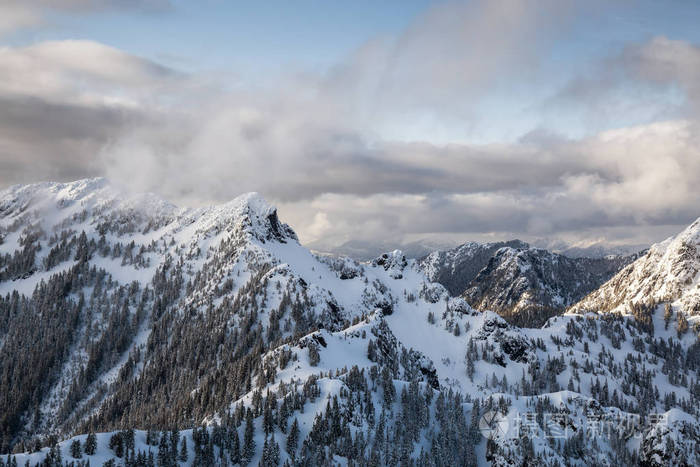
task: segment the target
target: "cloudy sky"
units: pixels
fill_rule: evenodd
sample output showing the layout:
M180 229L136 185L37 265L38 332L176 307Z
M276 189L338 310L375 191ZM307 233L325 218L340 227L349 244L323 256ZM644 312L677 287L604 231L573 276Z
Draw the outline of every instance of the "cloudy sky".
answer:
M246 191L258 191L279 206L281 216L297 230L303 243L330 250L349 241L402 243L425 239L441 242L514 238L561 240L572 243L645 244L665 238L700 216L700 3L693 0L520 0L448 2L423 0L333 2L272 0L267 2L150 0L0 0L0 186L43 180L71 180L100 174L132 190L155 191L180 204L191 205L224 201Z

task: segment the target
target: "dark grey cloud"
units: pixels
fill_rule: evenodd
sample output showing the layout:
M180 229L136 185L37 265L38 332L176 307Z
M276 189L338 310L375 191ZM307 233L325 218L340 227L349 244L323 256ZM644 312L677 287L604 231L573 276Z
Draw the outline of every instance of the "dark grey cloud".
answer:
M19 48L7 47L0 49L0 185L25 181L51 179L68 180L98 174L102 171L98 156L103 147L135 129L149 126L155 130L161 111L157 104L158 98L176 86L181 89L184 75L157 64L92 41L52 41Z
M83 106L49 102L43 99L23 96L0 96L0 185L41 180L71 180L100 174L101 168L95 156L111 140L135 126L146 121L147 117L135 110L105 106Z

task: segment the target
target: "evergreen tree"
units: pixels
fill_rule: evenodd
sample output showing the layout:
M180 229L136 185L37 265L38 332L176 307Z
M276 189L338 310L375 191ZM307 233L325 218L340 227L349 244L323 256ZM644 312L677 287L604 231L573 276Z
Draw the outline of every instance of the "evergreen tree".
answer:
M158 462L159 466L164 466L169 465L170 451L170 444L168 438L168 434L165 430L161 434L158 450Z
M85 441L84 447L84 451L86 455L91 456L95 454L97 446L97 441L96 436L93 432L89 433Z
M255 441L254 437L255 433L253 421L253 416L252 411L248 407L246 414L243 445L241 455L241 463L246 466L251 460L255 453Z
M146 444L150 446L157 446L158 444L158 432L154 430L150 429L148 429L146 433Z
M299 436L299 429L298 422L295 417L291 427L289 433L287 437L286 446L286 450L293 459L295 457Z
M123 439L120 433L114 433L110 438L109 444L109 448L113 450L116 456L120 458L124 455L124 446Z
M70 448L71 456L76 459L82 458L81 445L79 440L76 439L71 442Z
M381 373L383 392L383 397L385 405L389 405L394 402L396 395L396 391L393 382L393 378L390 369L386 366L384 366Z
M58 444L53 444L49 452L48 456L51 461L51 465L62 466L62 458L61 451ZM13 461L16 466L16 459Z
M279 463L280 451L279 446L272 436L268 440L267 436L263 447L263 451L262 458L260 462L260 466L267 467L277 467Z
M475 371L475 365L472 357L472 353L471 352L467 352L467 375L472 383Z
M312 343L308 346L309 364L312 366L317 366L320 361L320 355L317 348L316 344Z
M238 433L237 429L234 427L230 429L229 442L229 455L230 459L233 464L237 464L241 462L240 451L240 445Z
M178 459L181 462L187 462L188 456L187 442L186 437L182 437L181 447Z
M169 456L168 456L170 463L175 463L177 459L178 455L178 446L180 443L180 435L178 430L175 429L170 432L170 440L169 444L170 448L169 452Z

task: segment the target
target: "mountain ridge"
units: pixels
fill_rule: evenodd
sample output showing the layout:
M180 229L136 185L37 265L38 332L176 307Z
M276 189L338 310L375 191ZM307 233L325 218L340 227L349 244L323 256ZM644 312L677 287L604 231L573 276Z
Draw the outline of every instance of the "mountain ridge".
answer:
M251 194L219 207L184 209L153 201L151 216L133 207L140 195L122 199L100 183L80 182L76 186L17 188L0 196L0 280L0 396L0 453L14 452L17 463L59 465L58 461L147 465L150 455L160 465L321 465L354 463L361 465L545 465L549 464L694 465L700 460L694 447L700 443L700 345L692 327L700 318L692 315L684 334L668 328L662 307L653 308L642 321L632 314L572 312L550 318L540 329L514 326L490 310L478 311L424 274L421 264L394 250L364 264L347 258L317 256L298 243L292 229L277 218L275 208ZM598 422L611 423L632 422L623 432L603 433L588 430ZM564 433L553 443L549 419L556 415ZM87 434L98 432L92 452ZM499 427L482 424L497 417Z

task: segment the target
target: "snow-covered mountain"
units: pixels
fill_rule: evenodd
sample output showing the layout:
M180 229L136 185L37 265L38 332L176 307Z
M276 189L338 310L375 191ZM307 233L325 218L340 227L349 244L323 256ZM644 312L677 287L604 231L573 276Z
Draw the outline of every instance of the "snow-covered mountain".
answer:
M621 271L605 284L576 305L573 309L578 311L589 310L596 311L634 313L638 307L654 307L664 302L670 305L669 313L680 312L688 316L700 314L700 218L681 233L651 247L647 253Z
M66 184L51 183L13 187L0 195L0 294L3 298L0 308L0 392L19 395L3 402L0 419L1 451L20 440L50 433L69 433L77 427L101 429L121 425L170 426L174 423L197 423L249 391L265 350L319 328L339 330L379 309L388 315L401 301L438 302L446 293L440 286L431 284L397 252L366 265L342 258L316 257L299 244L293 231L277 219L276 210L255 194L244 195L224 205L197 209L180 209L151 195L126 196L101 178Z
M531 246L544 249L572 258L602 258L608 256L628 256L637 254L642 251L648 249L649 245L641 244L621 244L611 243L604 241L582 241L572 243L553 239L541 238L531 242Z
M125 195L100 178L65 184L52 183L14 187L0 194L0 448L2 463L57 465L61 462L121 465L558 465L697 465L700 460L700 345L694 330L681 333L665 325L663 308L653 309L644 320L612 313L569 314L552 318L541 329L515 327L491 311L477 311L424 274L424 267L395 250L364 264L345 258L316 256L300 245L292 229L278 219L276 210L256 194L245 195L223 205L197 209L180 209L152 195Z
M480 310L493 310L510 321L521 326L539 327L550 317L560 313L598 287L635 258L635 256L615 256L600 258L571 258L542 249L532 248L502 248L497 251L487 264L470 283L462 295L470 305Z
M476 242L467 242L453 249L435 251L420 259L419 264L430 281L441 283L453 296L459 296L468 288L470 283L489 262L495 253L502 248L506 247L517 248L529 248L528 244L519 240L513 240L506 242L480 243Z
M461 296L473 307L480 310L493 310L511 322L520 326L539 327L550 317L564 312L567 307L575 303L609 279L639 255L610 256L599 258L572 258L542 249L530 247L527 243L517 240L507 242L485 243L470 242L450 250L434 252L419 260L419 265L429 280L440 283L454 296Z

